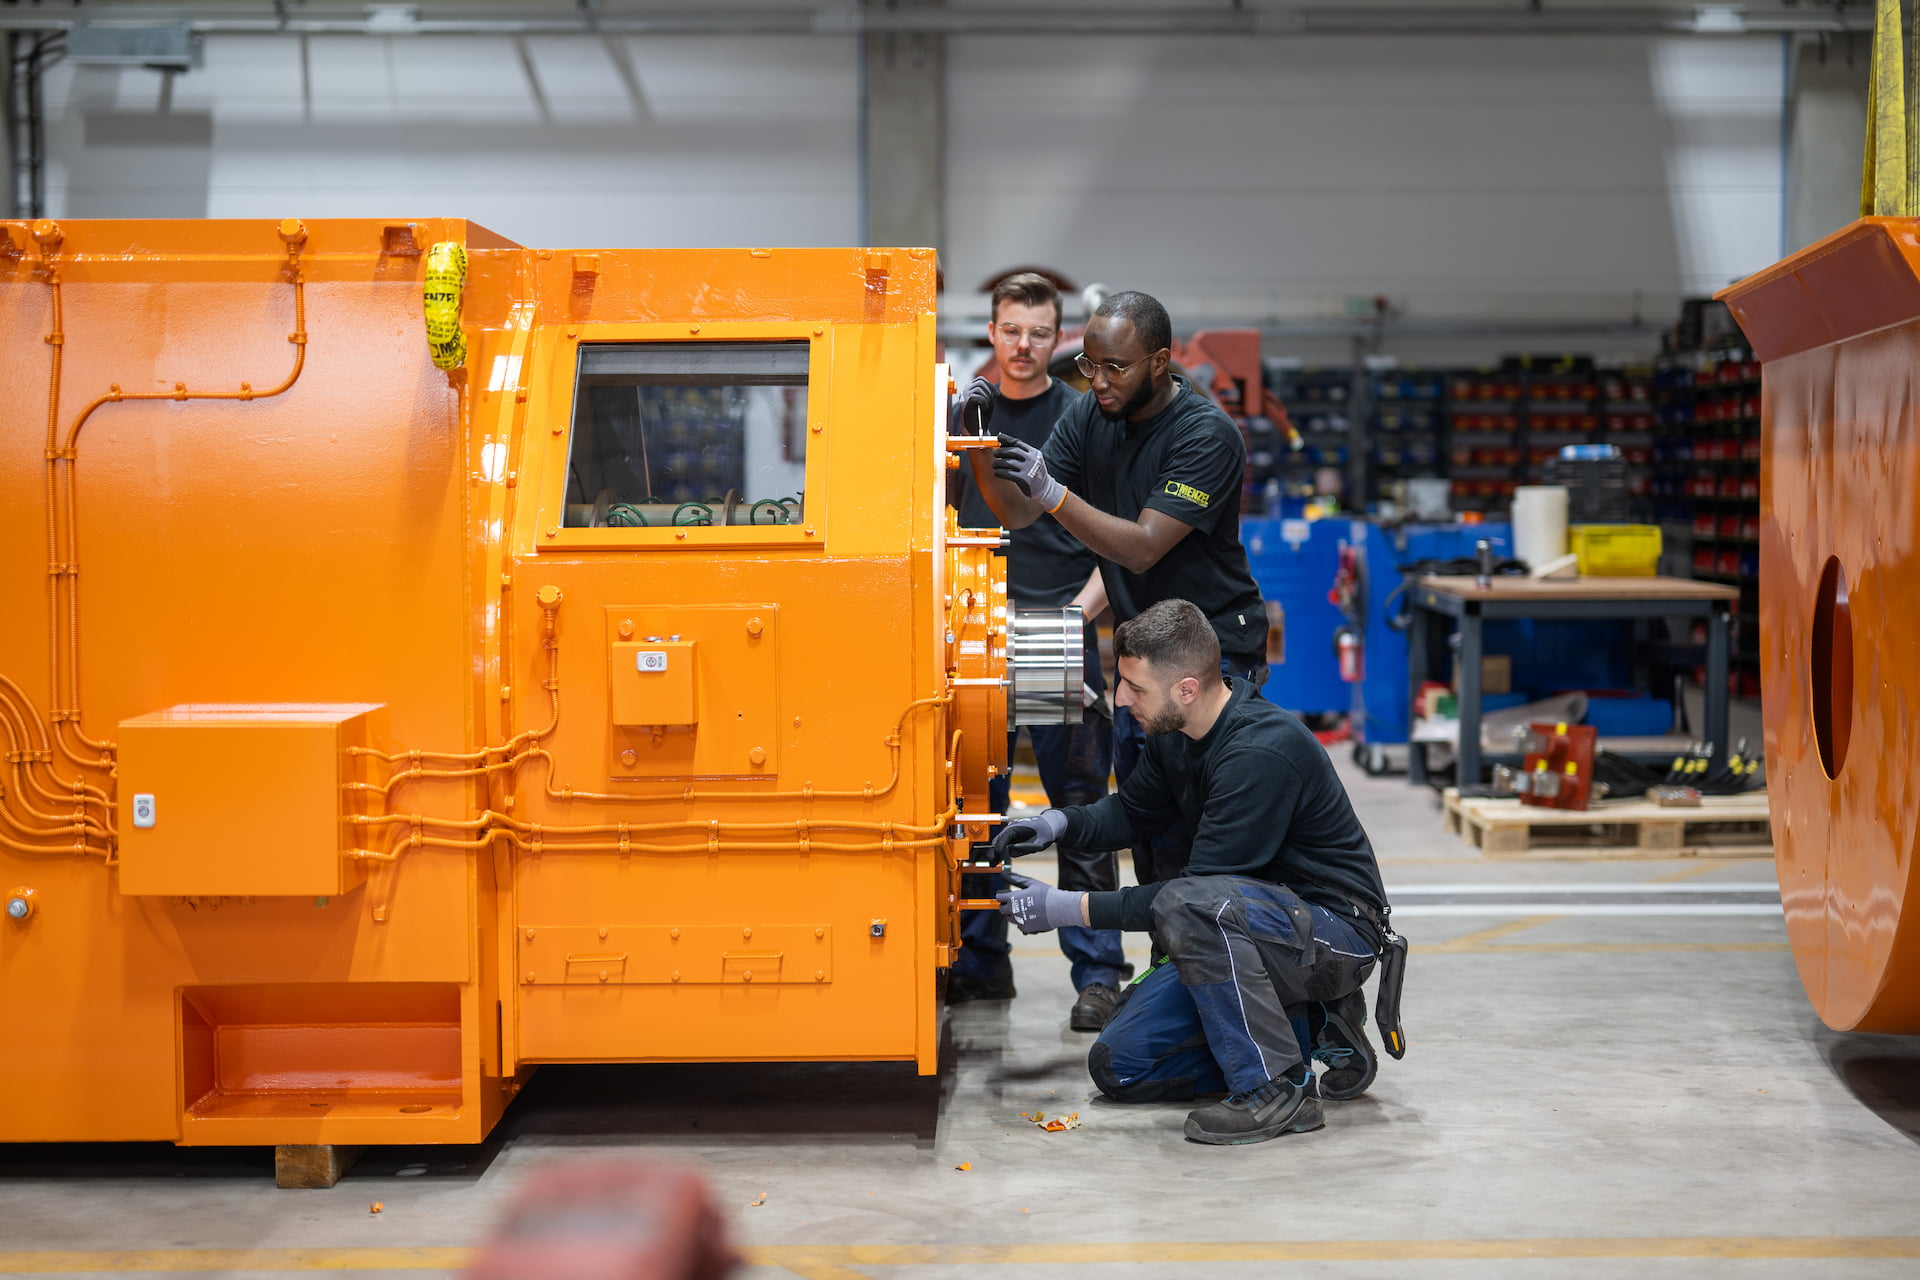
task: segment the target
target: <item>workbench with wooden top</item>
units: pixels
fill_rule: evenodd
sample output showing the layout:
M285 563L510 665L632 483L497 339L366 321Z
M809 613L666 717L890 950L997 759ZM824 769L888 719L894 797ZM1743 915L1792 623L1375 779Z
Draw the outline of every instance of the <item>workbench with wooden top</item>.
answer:
M1661 576L1548 578L1495 576L1482 585L1473 576L1430 576L1417 579L1409 590L1411 613L1409 691L1412 698L1431 679L1430 658L1436 630L1456 622L1459 628L1458 777L1462 786L1482 781L1482 769L1490 760L1481 747L1483 627L1488 620L1589 620L1597 622L1671 617L1704 618L1707 623L1705 690L1705 737L1717 760L1727 757L1731 615L1740 595L1735 588L1711 582ZM1408 769L1414 783L1426 782L1425 744L1412 742Z

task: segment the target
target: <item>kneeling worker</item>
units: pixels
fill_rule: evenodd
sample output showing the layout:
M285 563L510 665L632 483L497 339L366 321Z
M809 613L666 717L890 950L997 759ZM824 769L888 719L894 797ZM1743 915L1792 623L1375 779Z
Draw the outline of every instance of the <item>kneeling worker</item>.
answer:
M1115 630L1118 703L1131 706L1149 736L1140 764L1115 795L1007 824L994 841L1003 858L1048 847L1108 849L1151 836L1183 818L1194 833L1190 859L1174 878L1106 892L1072 893L1014 874L1001 908L1025 934L1072 926L1152 931L1158 963L1132 987L1091 1051L1088 1067L1102 1092L1117 1101L1165 1101L1223 1092L1230 1096L1189 1113L1185 1137L1201 1144L1244 1144L1322 1127L1321 1099L1355 1098L1372 1082L1377 1062L1364 1030L1362 984L1387 946L1405 947L1388 926L1388 907L1373 850L1325 751L1297 717L1260 698L1243 678L1221 676L1219 638L1199 607L1178 598L1154 604ZM1381 1004L1382 1021L1397 1020L1392 997ZM1400 1050L1397 1026L1388 1025L1389 1048ZM1317 1083L1308 1056L1327 1065ZM1382 980L1397 989L1398 964Z

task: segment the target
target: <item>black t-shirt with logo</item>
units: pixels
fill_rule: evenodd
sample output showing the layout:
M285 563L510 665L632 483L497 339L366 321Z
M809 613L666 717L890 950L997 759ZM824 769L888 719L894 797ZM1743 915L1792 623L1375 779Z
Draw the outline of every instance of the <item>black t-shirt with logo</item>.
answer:
M1071 604L1094 570L1097 557L1050 515L1044 514L1027 528L1012 531L1007 557L1008 593L1011 602L1030 608L1059 608ZM989 429L996 434L1009 434L1037 447L1044 447L1059 417L1076 403L1076 392L1055 378L1045 392L1033 397L1013 400L997 393ZM960 525L969 528L996 528L1001 524L980 493L969 462L962 461L962 492L957 508Z
M1098 562L1116 622L1124 622L1162 599L1183 598L1195 603L1212 621L1226 656L1245 669L1264 663L1267 617L1238 532L1246 448L1238 427L1216 404L1181 381L1176 396L1164 410L1145 422L1112 421L1101 413L1092 392L1085 393L1065 412L1043 449L1050 474L1097 509L1132 522L1147 508L1162 511L1194 529L1144 573L1134 574L1103 558Z

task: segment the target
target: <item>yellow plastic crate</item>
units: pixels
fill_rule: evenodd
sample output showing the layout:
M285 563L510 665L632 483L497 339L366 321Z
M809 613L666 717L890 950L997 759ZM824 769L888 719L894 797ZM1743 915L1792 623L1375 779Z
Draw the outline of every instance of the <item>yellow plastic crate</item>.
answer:
M1661 529L1657 526L1632 524L1576 524L1569 527L1570 548L1577 558L1579 572L1584 576L1655 576L1662 547Z

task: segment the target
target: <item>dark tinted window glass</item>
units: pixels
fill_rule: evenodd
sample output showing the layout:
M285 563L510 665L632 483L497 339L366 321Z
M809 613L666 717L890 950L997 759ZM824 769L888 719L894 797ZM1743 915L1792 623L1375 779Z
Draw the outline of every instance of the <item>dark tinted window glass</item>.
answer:
M809 343L801 342L590 344L581 347L573 412L565 522L569 527L662 527L672 525L784 525L803 519Z

